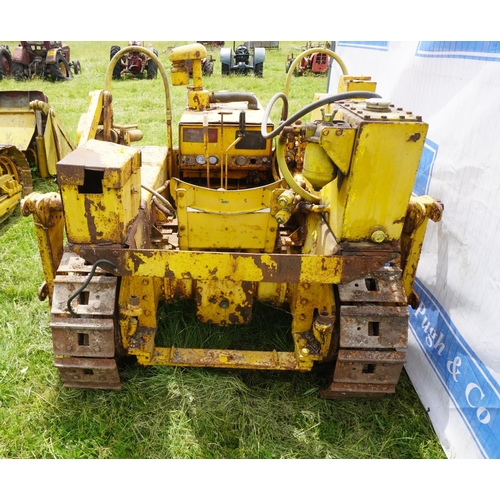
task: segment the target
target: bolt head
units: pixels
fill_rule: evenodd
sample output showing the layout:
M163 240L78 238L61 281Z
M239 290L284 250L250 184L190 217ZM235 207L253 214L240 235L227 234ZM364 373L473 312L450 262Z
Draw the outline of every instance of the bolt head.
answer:
M372 241L376 243L382 243L386 238L386 234L381 230L377 230L373 232L371 236Z

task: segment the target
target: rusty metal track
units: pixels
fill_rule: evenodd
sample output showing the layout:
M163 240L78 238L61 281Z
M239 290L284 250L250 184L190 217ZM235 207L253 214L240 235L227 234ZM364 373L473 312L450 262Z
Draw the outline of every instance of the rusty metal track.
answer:
M321 392L321 396L328 399L342 399L348 397L378 397L394 392L406 359L408 320L408 311L401 276L401 272L398 268L384 267L344 285L339 285L340 309L339 346L332 383L328 388Z
M51 313L51 325L55 360L54 364L59 370L62 381L66 387L104 389L121 389L120 378L115 358L115 334L116 322L114 316L117 278L113 276L106 276L104 270L99 270L81 293L75 297L72 306L74 315L68 309L68 300L81 286L87 279L90 269L83 259L71 253L65 253L54 282L54 290Z

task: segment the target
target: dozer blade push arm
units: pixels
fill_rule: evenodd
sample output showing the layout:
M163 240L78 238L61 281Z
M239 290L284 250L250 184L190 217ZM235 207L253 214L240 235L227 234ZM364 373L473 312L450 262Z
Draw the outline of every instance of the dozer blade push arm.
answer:
M32 193L21 201L21 211L24 216L33 215L34 223L45 280L45 282L39 290L39 299L44 300L48 295L51 304L54 285L54 279L63 254L63 242L64 220L60 195L56 193L48 193L44 194L36 193Z
M412 197L408 209L401 239L401 265L403 272L403 279L405 291L408 298L408 302L414 310L417 308L420 300L413 287L427 226L429 219L435 222L440 221L442 217L444 206L441 202L429 196L425 195L424 196Z

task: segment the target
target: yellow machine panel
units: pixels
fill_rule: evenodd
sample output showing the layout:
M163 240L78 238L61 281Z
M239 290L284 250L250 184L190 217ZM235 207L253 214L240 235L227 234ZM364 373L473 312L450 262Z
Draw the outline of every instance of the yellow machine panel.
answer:
M259 252L263 251L270 252L274 250L278 227L278 223L272 215L279 211L278 197L283 191L280 182L265 186L251 189L215 191L181 182L174 179L170 184L172 194L177 202L179 226L179 245L182 250L194 249L205 250L209 249L254 251ZM239 238L233 238L236 233Z
M350 154L350 164L349 171L344 173L339 169L337 182L325 188L325 198L330 202L330 226L339 241L353 241L372 240L376 242L389 241L396 241L400 239L404 221L427 133L428 125L415 117L404 112L392 109L388 103L386 108L371 109L369 100L361 103L340 104L336 117L341 118L357 131L354 146Z
M140 154L136 149L92 139L65 157L58 165L58 181L65 210L73 212L74 216L66 220L66 229L69 241L73 243L88 243L92 242L109 243L126 243L127 232L138 213L140 202L141 183L140 174ZM89 156L93 166L89 168L84 167L89 163Z

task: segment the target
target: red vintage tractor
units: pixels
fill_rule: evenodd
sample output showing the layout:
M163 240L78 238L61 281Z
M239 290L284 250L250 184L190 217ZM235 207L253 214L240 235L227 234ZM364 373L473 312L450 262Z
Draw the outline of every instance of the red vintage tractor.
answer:
M302 58L294 70L294 76L300 76L307 74L323 75L327 72L331 58L326 54L321 52L313 52L311 49L325 47L323 48L330 49L330 43L321 44L321 43L315 45L311 42L308 42L302 50L308 52ZM290 67L295 60L294 53L287 55L286 72L288 73Z
M142 77L146 71L147 79L152 79L156 78L158 69L156 63L146 54L140 51L131 51L124 54L116 63L113 69L112 77L116 80L120 79L124 75L140 76ZM110 61L122 49L117 45L113 45L110 50ZM144 42L136 41L129 41L128 46L131 47L133 46L142 47ZM157 56L158 56L158 52L150 43L147 48Z
M26 79L31 79L35 77L45 78L49 77L54 81L63 81L73 79L72 68L75 75L81 72L80 62L76 61L70 62L70 46L59 41L21 41L12 54L12 75L18 81L22 81Z
M1 80L12 75L12 56L9 49L8 45L0 45L0 80Z

